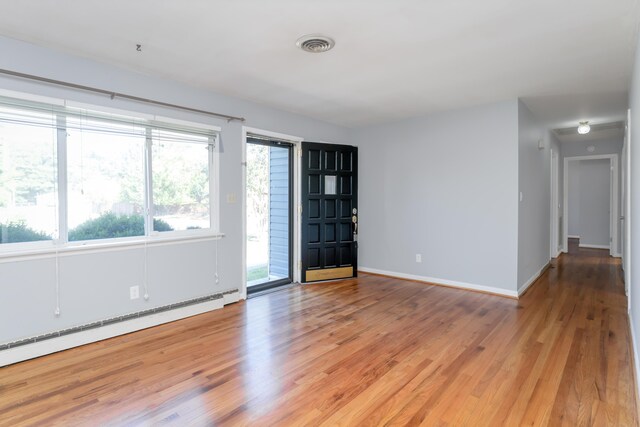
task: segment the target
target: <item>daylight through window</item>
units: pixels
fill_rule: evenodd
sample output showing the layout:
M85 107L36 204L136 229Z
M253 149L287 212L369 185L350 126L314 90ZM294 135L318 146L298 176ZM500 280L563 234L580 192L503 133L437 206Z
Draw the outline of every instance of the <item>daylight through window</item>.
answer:
M0 244L51 241L56 243L147 236L157 233L182 232L211 229L211 195L216 135L214 130L86 111L0 98Z

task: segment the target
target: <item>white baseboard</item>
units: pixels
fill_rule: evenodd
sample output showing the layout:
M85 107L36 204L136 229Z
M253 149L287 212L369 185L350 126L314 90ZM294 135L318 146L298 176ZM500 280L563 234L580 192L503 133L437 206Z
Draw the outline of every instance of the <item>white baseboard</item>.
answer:
M456 288L470 290L479 291L508 297L517 298L518 296L517 292L493 287L468 283L437 278L416 275L389 271L364 267L358 267L358 271L361 271L365 273L371 273L411 280L429 283L430 284L439 285Z
M528 280L521 286L518 289L518 296L520 296L543 274L550 265L550 263L547 263L540 269Z
M608 245L601 245L583 244L579 244L579 247L582 248L602 249L610 249L610 246Z
M0 367L87 344L118 336L193 316L221 308L225 305L239 300L239 292L229 294L224 294L222 298L158 313L100 327L70 334L0 351Z
M637 395L640 395L640 383L638 377L640 370L640 359L638 355L637 348L637 342L632 313L629 306L628 318L629 320L631 340L633 361L632 365L634 369L634 377L636 384L636 389Z

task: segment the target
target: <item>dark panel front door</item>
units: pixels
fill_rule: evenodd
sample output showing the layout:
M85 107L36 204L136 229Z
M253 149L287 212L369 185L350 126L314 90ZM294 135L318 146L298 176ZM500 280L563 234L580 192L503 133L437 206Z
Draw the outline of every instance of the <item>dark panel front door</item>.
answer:
M302 282L308 282L353 277L357 277L357 147L342 145L302 142L302 184L301 193L302 209L301 234Z

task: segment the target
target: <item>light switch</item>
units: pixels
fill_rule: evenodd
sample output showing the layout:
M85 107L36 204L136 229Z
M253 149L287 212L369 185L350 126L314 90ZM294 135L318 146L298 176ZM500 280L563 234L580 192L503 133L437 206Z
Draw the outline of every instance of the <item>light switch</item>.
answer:
M234 193L228 193L226 197L227 203L232 204L236 203L237 199L236 198L236 194Z

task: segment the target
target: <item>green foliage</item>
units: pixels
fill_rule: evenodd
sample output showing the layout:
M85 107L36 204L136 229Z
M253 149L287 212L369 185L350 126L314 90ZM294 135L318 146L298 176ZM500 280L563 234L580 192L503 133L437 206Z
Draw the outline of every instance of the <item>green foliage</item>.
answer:
M269 177L269 147L255 144L247 144L247 172L246 176L247 206L247 216L252 224L256 225L260 233L267 230L267 220L269 216Z
M15 132L16 127L22 129L27 128L15 125L7 127L6 133L0 133L0 206L35 204L38 195L54 191L56 176L54 145L53 137L38 139L42 130L36 131L35 137L28 133L21 140L16 140L14 135L10 131Z
M162 220L158 219L153 219L153 224L154 230L160 232L173 231L173 229L169 224Z
M167 214L208 212L209 206L209 185L208 156L206 150L202 146L192 147L188 144L172 143L159 141L154 143L153 160L153 199L156 213L163 215Z
M89 220L81 224L74 229L69 231L69 241L75 241L99 239L138 236L144 235L144 218L140 215L118 215L108 212L95 219ZM172 231L173 229L165 222L154 218L154 231Z
M20 221L21 222L11 222L0 225L0 244L7 243L27 242L47 240L51 240L52 237L43 232L36 231L28 227L24 222Z
M263 265L254 267L248 269L247 276L247 281L250 282L256 280L268 278L268 270L267 265Z

